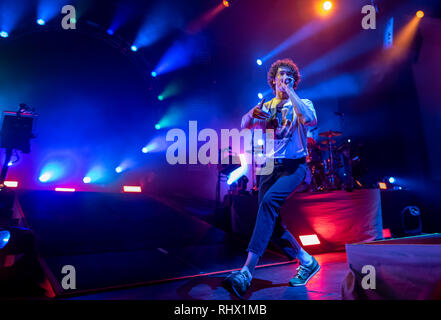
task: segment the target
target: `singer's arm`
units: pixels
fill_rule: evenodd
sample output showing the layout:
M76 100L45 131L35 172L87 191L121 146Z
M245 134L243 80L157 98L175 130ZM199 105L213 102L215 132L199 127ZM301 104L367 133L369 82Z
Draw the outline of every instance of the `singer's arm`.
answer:
M313 109L314 108L311 108L303 102L297 94L292 87L288 87L287 85L282 84L286 88L286 92L287 92L292 103L294 108L294 110L302 124L306 126L314 126L317 124L317 120L316 115Z
M253 108L242 117L241 126L242 129L246 128L249 129L254 128L258 128L265 129L266 127L266 120L270 118L271 114L261 109L263 107L258 105L259 106L257 106Z
M253 127L254 119L253 119L251 114L252 110L251 110L248 112L242 117L241 126L242 129L246 128L247 129L251 129Z

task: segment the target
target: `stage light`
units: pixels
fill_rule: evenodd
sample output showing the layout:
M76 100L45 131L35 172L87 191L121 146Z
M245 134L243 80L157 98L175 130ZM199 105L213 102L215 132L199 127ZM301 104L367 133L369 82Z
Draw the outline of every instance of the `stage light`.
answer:
M391 237L391 233L390 229L384 229L382 230L383 236L383 238L391 238L392 236Z
M121 173L122 171L122 167L119 166L115 168L115 172L117 173Z
M106 32L108 33L106 34L113 35L114 33L115 32L111 29L108 29Z
M403 59L406 55L410 49L414 38L415 38L421 18L420 19L416 14L411 20L398 31L397 36L393 36L393 46L386 50L381 62L386 66L390 66L395 63Z
M422 18L424 17L424 12L420 10L418 12L417 10L416 16L421 19Z
M162 100L170 97L175 96L181 92L182 91L183 83L180 81L174 81L170 83L165 87L165 88L160 94L159 96L162 97Z
M165 98L161 95L159 95L158 98L159 101L161 101Z
M262 65L262 60L261 59L257 59L256 63L260 66Z
M75 188L70 188L60 187L56 187L54 190L58 192L75 192Z
M395 183L396 179L394 177L390 177L388 180L390 184L391 182L391 184Z
M152 71L151 74L152 77L156 77L157 75L158 74L154 71Z
M47 173L42 174L39 178L39 180L42 182L46 182L50 180L48 179L50 179L52 175L51 174L47 172Z
M214 7L205 12L197 18L189 23L185 29L185 33L192 35L194 35L198 33L217 17L220 12L230 5L230 1L222 1L224 2L220 3Z
M258 98L261 99L263 98L263 94L262 93L258 93Z
M14 188L18 187L18 181L5 181L4 184L6 186L12 188L10 187Z
M134 53L135 52L138 50L137 46L133 45L132 44L131 49Z
M151 142L142 148L142 152L144 153L148 153L150 152L158 149L158 143L157 141L153 141Z
M9 36L8 32L4 31L1 31L0 33L0 37L5 38L7 38Z
M330 1L325 1L323 4L323 8L326 12L327 11L331 10L332 6L332 2Z
M66 170L66 166L70 165L66 162L53 161L46 164L40 172L39 181L45 183L45 182L54 181L61 178L64 174Z
M104 166L96 164L98 165L94 165L85 175L83 179L83 182L86 183L95 183L100 180L105 176L105 171Z
M383 182L379 182L378 184L380 189L383 190L387 190L387 184Z
M264 143L263 139L258 139L258 145L262 146Z
M41 19L38 19L37 22L37 24L41 25L45 25L45 20Z
M10 239L11 235L9 231L7 230L0 230L0 249L4 248L8 243Z
M202 36L190 36L191 32L186 34L175 40L163 55L156 66L153 68L158 75L162 75L187 67L196 61L206 60L207 56L206 51L203 49L206 44Z
M133 192L138 193L142 192L142 190L140 186L123 186L123 191L126 192Z
M161 125L158 123L159 124L155 124L155 128L156 130L160 130L161 129Z
M144 16L137 33L135 39L132 44L139 48L144 48L152 45L174 30L182 27L181 15L179 12L171 13L169 5L167 5L167 1L156 1L149 9L148 13ZM130 9L131 10L118 10L119 15L118 20L120 20L119 25L133 18L133 13L136 13Z
M320 242L316 234L312 234L314 235L303 235L299 236L301 242L303 246L314 245L320 244Z
M13 162L9 161L8 164L9 167L13 165Z
M244 154L240 154L239 156L240 158L241 166L230 173L229 177L227 181L227 184L230 185L236 181L245 174L247 169L247 165L246 158Z

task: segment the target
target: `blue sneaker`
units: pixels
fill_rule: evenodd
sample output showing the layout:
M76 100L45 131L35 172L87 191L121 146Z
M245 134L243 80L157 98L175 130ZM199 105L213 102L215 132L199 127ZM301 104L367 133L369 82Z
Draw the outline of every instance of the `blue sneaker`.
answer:
M239 271L234 271L227 277L222 281L222 283L225 289L226 289L231 293L237 296L238 298L243 299L243 296L246 292L249 289L251 280L248 275L248 273Z
M299 266L296 270L297 272L295 276L289 281L290 286L301 286L306 285L306 284L309 280L311 278L320 270L320 266L314 257L312 257L313 261L313 263L309 266L299 265Z

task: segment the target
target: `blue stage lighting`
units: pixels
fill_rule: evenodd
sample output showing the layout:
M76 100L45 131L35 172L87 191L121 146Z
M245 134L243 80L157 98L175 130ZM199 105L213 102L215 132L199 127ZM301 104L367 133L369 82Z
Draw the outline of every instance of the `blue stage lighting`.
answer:
M202 49L206 46L205 39L201 36L194 36L196 35L189 36L187 35L176 40L169 48L164 54L157 65L154 69L157 74L161 75L186 67L190 65L195 61L202 59L206 59L206 55L205 50Z
M0 37L5 38L7 38L9 36L8 32L4 31L1 31L0 33Z
M155 125L155 129L158 130L162 129L161 128L161 126L159 123Z
M158 74L154 71L152 71L151 74L152 77L156 77L157 75Z
M39 178L40 181L43 182L47 182L51 179L52 175L51 173L47 172L45 173L43 173Z
M139 48L143 48L154 44L169 33L177 28L182 28L182 19L178 12L171 13L170 8L167 1L156 1L155 3L150 9L148 14L144 16L144 20L141 25L133 43Z
M105 170L103 166L101 165L94 165L85 175L84 179L83 177L83 182L86 183L95 183L103 179L105 174Z
M63 162L53 161L55 162L50 162L46 164L40 172L39 181L44 183L47 182L54 181L60 179L64 175L66 170L66 166L69 167L69 165L67 162Z
M4 248L8 243L10 239L10 232L6 230L1 230L0 233L0 249Z
M107 34L112 35L114 34L114 31L112 29L108 29L107 32Z
M388 180L391 184L395 183L396 179L394 177L390 177Z
M121 173L122 171L122 167L119 166L115 168L115 172L117 173Z
M263 98L263 94L262 93L258 93L258 98L261 99Z
M156 142L152 142L150 143L144 147L143 146L142 152L144 153L148 153L150 152L158 149L158 143Z
M132 44L131 49L132 51L136 52L138 50L137 46L133 45Z
M60 13L62 5L63 4L60 3L64 1L44 0L38 0L40 1L35 1L37 2L36 15L38 18L37 22L39 25L43 25L47 22L48 22L54 18ZM63 3L66 4L68 3Z
M332 78L319 83L312 87L299 90L299 95L306 96L312 100L319 100L332 97L345 97L356 96L360 94L366 83L367 75L366 71L362 70L360 71L355 71L351 73L339 74Z
M260 66L262 65L262 60L261 59L257 59L256 63Z
M241 165L240 167L231 172L227 181L227 184L230 185L236 181L245 174L246 174L247 170L247 164L246 159L244 154L240 154L239 157L240 157Z

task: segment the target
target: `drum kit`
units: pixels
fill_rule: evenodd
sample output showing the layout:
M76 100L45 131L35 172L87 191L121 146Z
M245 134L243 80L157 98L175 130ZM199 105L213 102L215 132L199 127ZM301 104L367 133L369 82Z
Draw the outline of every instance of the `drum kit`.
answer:
M307 142L308 155L306 159L308 167L307 174L303 184L299 189L299 192L309 191L314 192L340 190L352 191L354 187L358 188L362 188L361 184L358 180L363 173L363 164L360 160L360 148L361 144L353 144L350 139L343 139L344 141L340 143L337 142L342 135L342 132L332 130L314 134L315 128L308 133ZM221 176L228 176L232 171L241 166L238 164L233 164L233 157L239 158L232 152L230 147L227 154L230 158L227 165L218 165L219 172L217 192L217 199L220 199L220 186ZM257 181L259 177L255 174L255 168L256 164L253 161L251 174L252 178L252 191L256 191L258 185ZM259 146L262 150L257 150L253 148L244 152L248 153L255 154L263 151L263 146Z
M305 181L308 186L309 191L325 191L343 189L351 192L354 187L354 179L352 175L353 162L360 158L354 154L350 139L346 140L341 145L337 146L336 138L341 136L342 132L329 130L331 131L322 132L317 135L323 139L318 142L312 137L307 137L307 142L308 154L307 161L309 172Z

